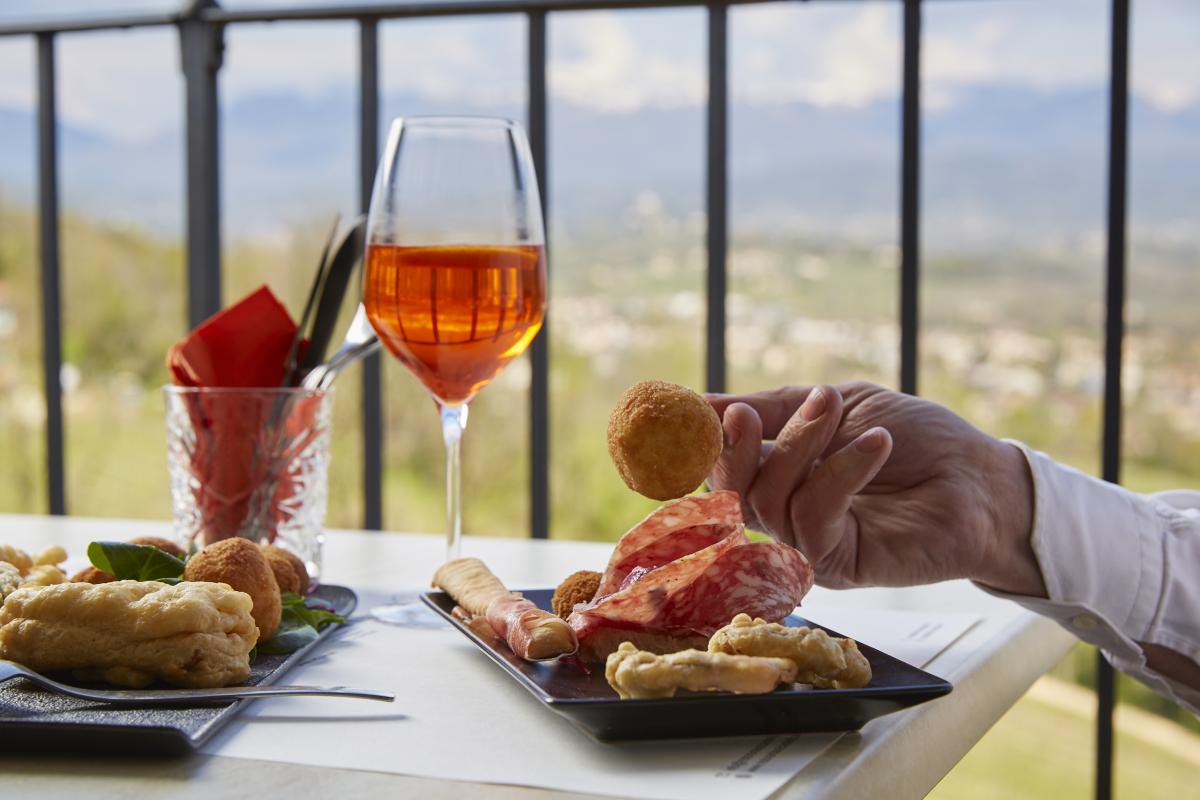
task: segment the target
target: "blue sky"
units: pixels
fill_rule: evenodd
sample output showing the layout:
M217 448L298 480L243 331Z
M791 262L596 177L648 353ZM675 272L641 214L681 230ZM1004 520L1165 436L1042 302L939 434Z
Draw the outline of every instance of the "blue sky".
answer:
M868 0L864 2L775 3L735 8L731 16L731 84L736 99L757 104L803 101L826 105L861 105L897 94L899 77L899 2ZM926 4L924 51L925 100L931 109L950 107L964 90L979 84L1004 84L1048 91L1104 84L1108 67L1108 3L1101 0L937 0ZM705 91L705 18L699 9L557 14L550 19L550 87L555 98L613 111L703 103ZM178 127L182 103L176 37L170 29L63 36L60 42L59 94L64 118L133 141ZM383 25L383 79L386 91L416 93L452 104L457 100L520 108L524 90L524 20L516 16L455 20L403 21ZM231 28L221 90L226 99L273 92L312 94L350 90L356 79L356 29L349 23L239 25ZM1195 0L1149 0L1135 4L1132 84L1139 97L1162 109L1176 110L1200 106L1200 3ZM0 11L0 21L114 11L160 10L174 5L160 0L8 0ZM33 46L28 38L0 39L0 106L27 108L33 104ZM225 0L230 8L294 4L305 0Z

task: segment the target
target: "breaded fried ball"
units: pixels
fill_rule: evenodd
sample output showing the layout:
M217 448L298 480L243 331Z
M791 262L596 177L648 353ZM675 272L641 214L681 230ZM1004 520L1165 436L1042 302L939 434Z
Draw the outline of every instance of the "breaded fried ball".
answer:
M571 573L556 589L552 598L552 612L563 619L568 617L576 604L590 602L595 596L600 584L602 577L601 573L587 570Z
M277 632L281 617L281 602L280 589L266 557L257 545L242 537L233 537L210 544L188 559L183 578L188 581L204 581L222 583L251 596L253 602L252 615L259 629L259 642L267 641Z
M138 545L152 546L168 554L183 559L187 556L186 551L176 543L165 538L153 536L144 536L130 539L128 543Z
M115 580L114 576L94 566L88 566L70 577L70 582L77 583L82 583L99 584L111 582Z
M310 580L304 563L299 557L287 550L276 545L261 543L260 546L275 576L281 592L291 592L302 595L307 593Z
M721 422L714 409L699 395L685 387L661 381L643 381L629 388L621 397L611 413L607 434L608 451L622 478L631 489L649 498L664 501L681 497L693 491L711 471L722 450L723 434Z

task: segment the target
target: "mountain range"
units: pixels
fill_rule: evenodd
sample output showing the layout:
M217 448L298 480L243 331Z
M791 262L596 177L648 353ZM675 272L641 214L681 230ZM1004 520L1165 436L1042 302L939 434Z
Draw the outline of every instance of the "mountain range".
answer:
M926 110L922 120L922 205L925 232L943 245L990 247L1019 235L1030 241L1084 238L1104 225L1107 168L1107 92L1102 88L1046 92L1000 86L981 86L962 92L948 108ZM791 228L893 242L899 201L899 106L891 99L853 108L793 103L768 106L733 104L730 122L730 209L738 229L772 231ZM310 97L295 93L245 96L222 105L222 205L224 226L231 236L267 235L336 211L355 210L356 96L349 90ZM703 210L705 120L703 107L661 108L610 114L554 100L550 108L550 214L557 231L602 232L625 219L636 198L652 197L653 212L681 218ZM141 141L124 141L67 121L59 131L62 203L69 210L174 236L182 227L183 140L179 130L167 130ZM1168 113L1134 99L1130 108L1130 210L1136 229L1200 237L1200 107ZM36 128L32 110L0 107L0 191L8 202L35 203ZM395 95L382 99L385 111L407 114L441 112L520 115L520 108L453 107L417 96Z

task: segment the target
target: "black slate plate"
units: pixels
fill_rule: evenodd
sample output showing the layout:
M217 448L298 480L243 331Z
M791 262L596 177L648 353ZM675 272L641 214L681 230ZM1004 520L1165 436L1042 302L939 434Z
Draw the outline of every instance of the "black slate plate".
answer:
M571 662L531 663L517 657L504 645L493 648L450 614L456 602L443 592L424 592L422 600L477 645L486 654L548 708L600 740L642 740L856 730L871 719L948 694L953 687L948 682L860 642L859 648L872 665L872 683L861 689L782 689L766 695L738 695L730 693L681 693L670 699L620 699L606 682L603 665L590 664L591 675ZM543 609L550 609L551 590L528 590L521 593ZM836 632L793 615L784 624L822 628L836 637Z
M23 678L0 683L0 749L53 753L116 754L129 755L152 754L181 754L196 750L225 724L232 720L246 700L185 706L119 707L63 696L43 690ZM330 625L323 629L317 639L304 648L287 655L259 655L252 665L248 685L277 683L287 671L340 626ZM310 596L347 618L357 606L356 594L345 586L321 585Z

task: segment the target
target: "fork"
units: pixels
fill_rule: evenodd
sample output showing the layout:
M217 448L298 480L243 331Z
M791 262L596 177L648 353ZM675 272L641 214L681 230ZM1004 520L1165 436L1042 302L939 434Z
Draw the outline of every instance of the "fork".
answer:
M302 386L307 389L320 389L327 388L341 371L355 361L373 352L380 347L380 343L368 319L364 306L360 303L340 347L328 361L315 367L307 374L302 382Z
M308 695L337 696L392 702L396 696L390 692L342 687L327 687L284 685L250 686L209 689L129 690L95 690L76 687L61 683L10 661L0 659L0 684L17 677L23 677L48 690L81 699L113 704L178 704L192 701L209 702L247 698Z

